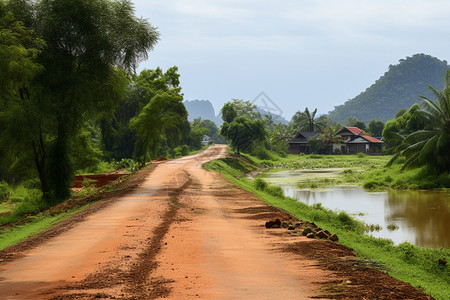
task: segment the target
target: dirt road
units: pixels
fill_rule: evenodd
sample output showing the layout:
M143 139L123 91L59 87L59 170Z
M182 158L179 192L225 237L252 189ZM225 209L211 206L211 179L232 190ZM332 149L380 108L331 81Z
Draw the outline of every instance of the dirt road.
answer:
M252 195L228 183L221 175L205 171L201 167L204 162L226 155L226 147L215 146L199 154L160 163L151 171L147 171L145 180L131 193L104 206L62 232L29 247L7 249L15 259L0 264L0 299L150 299L161 298L184 299L210 298L217 299L305 299L313 297L324 298L358 298L411 299L429 299L426 295L380 272L368 268L353 258L351 250L338 244L310 239L291 234L285 229L264 229L265 221L276 218L284 220L293 219L289 215L266 205Z

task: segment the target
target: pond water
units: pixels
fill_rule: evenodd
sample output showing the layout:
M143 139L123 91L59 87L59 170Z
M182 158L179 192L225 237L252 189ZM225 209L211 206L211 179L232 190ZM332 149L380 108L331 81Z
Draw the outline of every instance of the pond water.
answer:
M312 174L320 176L327 173L332 176L338 173L338 170L314 170L312 171L285 171L264 173L259 176L272 184L276 184L282 187L286 195L310 205L321 202L323 206L333 210L342 210L352 215L357 219L369 224L380 225L383 229L367 233L374 236L391 239L396 244L407 242L420 246L433 248L437 247L450 248L450 194L445 192L427 191L408 191L368 192L359 187L348 187L338 186L327 189L307 190L302 190L295 188L297 182L304 180ZM394 230L387 229L390 224L398 225L398 229Z

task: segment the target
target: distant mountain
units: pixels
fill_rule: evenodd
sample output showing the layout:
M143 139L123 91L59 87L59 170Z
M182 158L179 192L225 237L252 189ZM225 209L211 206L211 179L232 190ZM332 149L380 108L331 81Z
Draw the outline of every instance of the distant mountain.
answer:
M264 117L265 114L270 115L272 118L275 124L277 124L280 122L287 125L289 123L283 116L276 114L273 113L263 109L257 106L256 111L260 113L261 117Z
M188 120L192 121L197 118L204 120L208 119L214 122L219 126L223 123L220 112L216 116L214 108L209 100L186 100L183 102L188 112ZM262 118L266 114L271 115L275 124L281 122L284 124L288 124L288 121L281 116L267 111L259 107L255 110L260 113Z
M366 123L373 119L385 122L394 118L398 110L403 108L408 109L414 104L422 102L418 95L420 95L434 99L432 94L427 87L427 84L439 90L443 89L444 85L444 76L449 67L446 60L442 61L429 55L421 54L417 54L400 60L398 65L390 65L388 71L382 76L372 85L363 92L354 98L347 101L342 105L336 107L327 115L337 122L341 122L349 116L353 116Z
M216 117L216 114L214 108L209 100L186 100L185 99L184 104L188 112L188 121L192 121L197 118L202 118L200 119L205 120L207 119L212 121L219 125L223 122L220 118Z

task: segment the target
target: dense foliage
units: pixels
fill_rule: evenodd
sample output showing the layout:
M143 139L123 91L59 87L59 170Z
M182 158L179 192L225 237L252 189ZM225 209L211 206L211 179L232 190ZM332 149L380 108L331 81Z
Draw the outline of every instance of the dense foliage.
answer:
M0 0L0 182L12 190L19 185L33 191L37 188L41 189L45 206L67 199L71 194L70 188L74 173L82 171L110 170L115 161L134 158L142 162L158 156L185 154L202 146L194 142L183 101L177 66L172 67L164 72L159 68L152 70L145 70L136 76L135 71L140 61L144 60L159 38L159 33L149 22L134 15L134 8L131 2L126 0L48 0L44 1ZM213 131L207 121L195 134ZM40 196L33 192L27 203L39 201Z
M14 142L18 146L16 156L32 158L40 180L40 184L44 197L48 202L67 198L70 194L70 186L74 172L70 154L72 142L86 122L102 114L106 115L111 114L122 96L127 83L125 72L134 70L140 60L144 59L158 39L158 32L146 21L135 17L131 2L98 0L40 1L32 3L18 0L10 0L5 6L7 18L14 17L30 29L46 43L34 44L39 51L33 62L41 68L26 84L16 86L10 97L2 97L4 113L0 122L4 125L2 135L9 143ZM22 35L22 47L26 49L30 43L27 39L28 31L16 31L16 35ZM15 52L19 53L24 49L16 48ZM17 128L22 130L18 135ZM10 146L8 152L13 151Z
M261 158L272 158L270 150L282 155L286 154L288 147L287 143L292 136L291 130L288 125L284 124L280 121L276 123L272 114L267 113L262 116L256 105L248 101L233 99L229 102L225 103L221 110L222 118L224 122L221 127L220 134L225 138L236 153L240 154L241 152L252 153Z
M435 87L440 90L443 87L442 82L442 77L449 68L446 61L442 61L434 57L423 54L417 54L405 59L401 59L399 64L389 66L389 70L372 85L363 92L354 98L349 100L342 105L336 107L329 113L329 117L338 122L342 122L346 117L353 116L365 122L369 122L372 119L380 120L384 122L393 118L399 109L411 107L413 104L422 102L418 95L423 95L430 98L432 94L426 87L427 84Z
M404 168L426 166L434 172L445 172L448 174L450 171L450 77L450 70L446 77L446 86L442 91L438 91L430 86L429 87L438 100L434 101L422 96L424 100L423 105L423 109L417 111L417 114L425 125L423 129L416 130L405 137L400 145L396 150L397 153L393 159L399 156L404 156L408 159L404 164Z
M413 104L406 112L400 111L397 113L397 117L387 122L386 123L382 133L383 138L391 152L400 145L404 137L416 131L424 129L425 123L419 112L421 107L417 104Z

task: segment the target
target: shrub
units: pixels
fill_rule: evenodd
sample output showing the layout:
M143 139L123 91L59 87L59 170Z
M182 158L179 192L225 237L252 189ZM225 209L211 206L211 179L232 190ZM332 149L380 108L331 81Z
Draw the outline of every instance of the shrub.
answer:
M338 219L340 223L346 227L351 227L355 225L355 223L353 219L344 211L341 211L337 216Z
M262 191L266 189L268 185L267 182L262 179L258 178L254 180L254 184L256 189L258 190L262 190Z
M390 183L394 180L393 179L390 175L387 175L384 179L384 180L386 183Z
M261 145L260 147L256 147L252 152L251 154L254 156L255 156L262 160L277 160L276 156L272 153L263 147Z
M402 257L406 262L412 262L415 256L416 250L415 246L412 245L406 242L402 243L397 246L397 249Z
M86 177L83 178L82 187L88 189L95 187L95 182L97 182L97 180L90 179Z
M177 157L181 156L185 156L189 154L189 147L186 145L181 145L183 146L176 147L174 150L175 156Z
M312 221L317 222L323 221L328 219L329 218L329 214L324 210L312 210L310 213L310 217Z
M21 202L25 200L31 196L37 193L40 193L40 191L35 189L28 189L23 186L24 185L20 185L10 189L10 194L8 202L11 203L17 203Z
M0 203L4 201L10 193L8 184L4 182L0 182Z
M368 156L364 153L358 153L357 156L359 158L364 158Z
M284 198L284 193L282 189L278 186L268 185L265 189L266 192L273 196L282 198L283 196Z
M312 189L318 188L318 185L315 183L311 183L309 187Z
M338 155L342 154L341 150L337 148L333 150L333 154Z
M36 191L30 191L20 203L15 206L14 210L14 214L19 215L23 215L42 211L48 207L44 200L43 201L42 196L40 192Z
M322 206L322 203L320 202L313 204L311 206L312 209L321 210L326 210L326 208Z
M380 186L384 186L383 184L377 181L373 180L370 180L363 183L363 188L366 189L374 189L382 187Z

